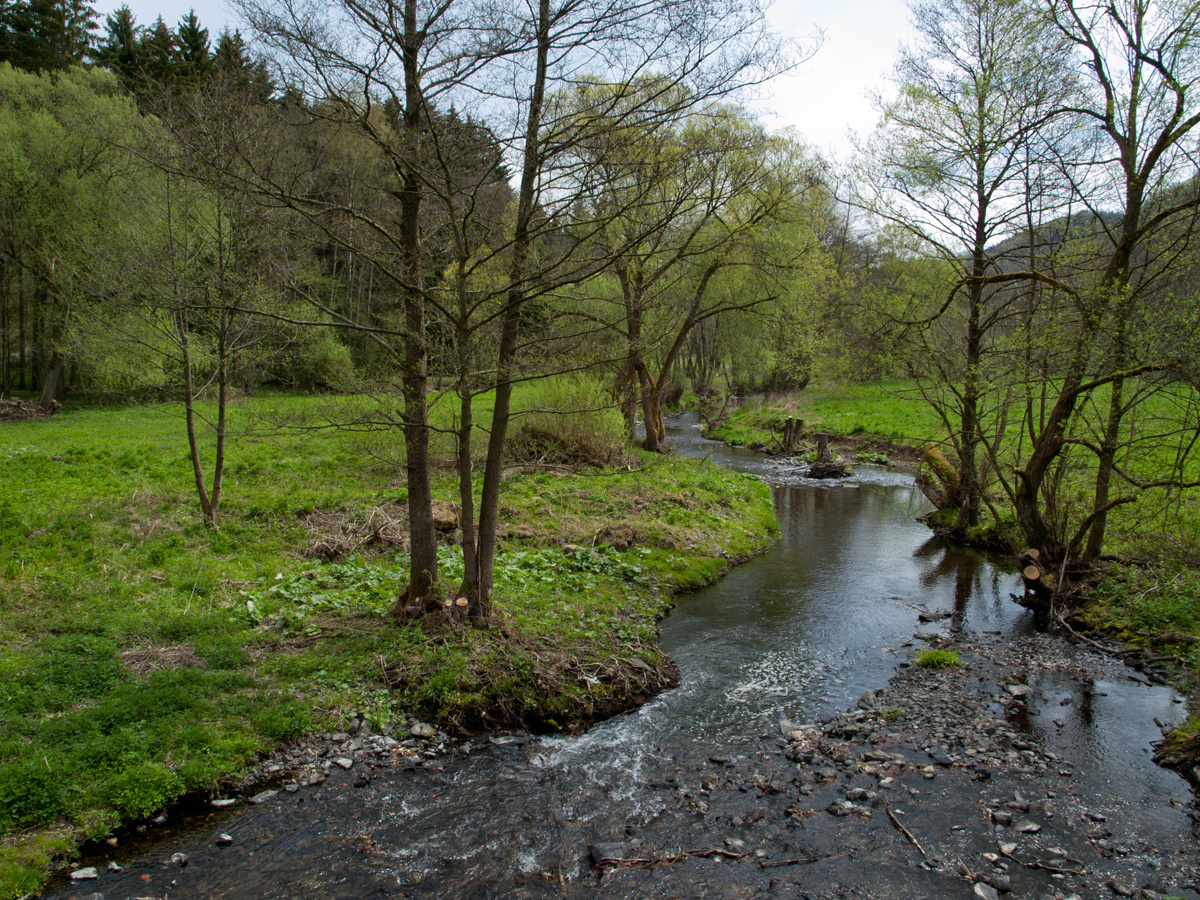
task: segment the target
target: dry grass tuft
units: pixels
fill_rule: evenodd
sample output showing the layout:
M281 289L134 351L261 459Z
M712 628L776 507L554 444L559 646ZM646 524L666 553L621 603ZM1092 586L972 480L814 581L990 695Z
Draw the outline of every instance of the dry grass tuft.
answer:
M197 655L191 646L180 644L132 649L123 651L120 655L123 664L132 672L139 675L154 671L173 670L184 668L204 668L208 665L205 660Z
M372 508L368 514L345 510L316 510L301 517L303 524L310 534L310 542L303 554L309 558L336 561L344 559L363 547L406 548L405 508L398 506Z

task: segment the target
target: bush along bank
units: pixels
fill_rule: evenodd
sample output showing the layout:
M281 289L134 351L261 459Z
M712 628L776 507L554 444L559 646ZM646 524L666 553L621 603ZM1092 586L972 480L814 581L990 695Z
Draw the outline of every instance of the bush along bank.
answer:
M73 426L70 415L0 435L0 476L11 489L0 508L0 730L0 897L17 897L37 888L51 867L86 839L103 840L123 825L151 819L166 805L189 793L218 792L280 747L313 734L348 732L353 711L377 734L405 735L415 720L454 733L511 728L572 730L635 705L673 682L674 668L656 645L656 624L679 591L699 587L765 546L776 529L768 488L756 480L698 462L656 455L619 470L523 471L506 481L496 585L497 620L487 629L442 627L435 619L399 628L387 617L406 572L403 485L382 491L362 477L361 457L331 437L305 446L303 474L293 474L296 448L259 445L253 465L230 476L228 514L219 534L198 523L186 487L187 457L138 446L106 447ZM442 575L452 588L461 558L448 529ZM124 429L135 446L153 430ZM448 478L436 488L447 499L455 488Z

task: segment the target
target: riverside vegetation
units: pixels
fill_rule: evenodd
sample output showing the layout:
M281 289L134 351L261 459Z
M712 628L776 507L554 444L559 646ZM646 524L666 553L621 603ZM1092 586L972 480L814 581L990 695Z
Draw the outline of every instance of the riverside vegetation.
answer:
M1193 498L1162 489L1142 502L1135 514L1118 511L1111 526L1110 548L1081 589L1065 599L1056 611L1076 630L1100 632L1126 645L1125 655L1136 665L1154 667L1186 693L1196 695L1200 657L1200 559L1195 549L1200 543L1200 509ZM808 434L823 430L842 441L859 462L892 462L916 469L920 464L922 446L938 440L941 426L932 408L924 402L911 382L895 381L870 384L816 384L800 394L749 401L706 430L707 436L734 444L780 453L778 434L787 417L804 419ZM1160 759L1189 769L1200 756L1200 718L1194 716L1164 744ZM1173 447L1164 446L1141 461L1147 471L1168 471L1175 462ZM987 535L1015 554L1021 549L1015 521L1001 521L1011 530L993 530ZM801 455L809 450L808 442L802 442L796 452Z
M402 522L406 493L385 435L295 426L355 401L292 397L241 401L231 408L226 518L217 532L195 513L187 449L172 406L91 408L0 430L0 610L0 896L19 896L39 885L53 861L84 839L101 839L123 823L145 818L187 792L213 790L281 741L339 726L345 710L361 710L377 728L418 716L459 732L498 727L568 729L627 708L673 682L673 667L656 646L656 621L672 605L674 592L711 582L736 559L761 550L776 527L766 485L710 464L637 452L611 468L518 468L506 478L497 574L497 617L488 629L419 623L399 626L388 617L407 569ZM618 550L595 539L598 532L619 522L633 528L634 545ZM452 580L462 553L445 532L441 559ZM449 472L435 484L435 494L450 499L456 482Z

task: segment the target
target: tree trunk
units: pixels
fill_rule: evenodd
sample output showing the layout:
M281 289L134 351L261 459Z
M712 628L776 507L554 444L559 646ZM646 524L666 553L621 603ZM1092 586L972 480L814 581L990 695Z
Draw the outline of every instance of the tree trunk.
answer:
M503 468L504 449L511 412L511 399L522 309L525 301L529 254L532 242L532 220L536 207L536 190L541 161L540 133L550 50L550 0L539 0L537 18L537 57L527 122L509 288L498 350L495 400L480 502L478 553L479 583L474 596L468 598L471 621L480 625L490 619L497 539L500 485Z
M56 349L53 354L50 367L43 380L41 393L38 405L48 414L54 407L55 403L62 395L63 383L63 374L65 362Z
M422 183L414 165L409 163L401 173L400 208L400 248L403 273L404 353L402 388L404 403L403 426L405 444L410 540L410 570L407 591L398 601L395 614L403 618L405 606L436 598L438 582L437 535L433 524L427 401L427 349L425 331L424 287L422 281L420 226ZM423 37L417 30L417 0L405 0L403 61L405 78L404 127L414 153L421 134L424 108L420 88L419 59Z
M185 311L176 312L176 325L180 340L184 381L184 390L185 422L194 481L202 514L206 521L212 522L212 510L203 471L195 422L195 393L190 352L190 331Z

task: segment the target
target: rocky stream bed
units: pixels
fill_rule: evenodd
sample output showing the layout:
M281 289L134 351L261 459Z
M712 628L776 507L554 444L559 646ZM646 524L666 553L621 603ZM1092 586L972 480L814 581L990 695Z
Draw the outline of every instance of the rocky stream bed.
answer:
M258 777L277 777L278 786L216 800L209 809L187 808L159 826L153 842L88 859L49 896L85 900L212 897L744 897L987 898L1200 897L1200 844L1170 839L1175 829L1147 827L1134 799L1114 800L1080 778L1086 762L1052 750L1033 724L1046 719L1059 730L1082 700L1057 688L1066 679L1092 689L1133 674L1111 659L1055 638L975 635L951 645L963 664L941 669L903 665L889 684L864 694L857 708L816 723L781 722L779 733L763 735L750 753L701 759L682 766L660 759L644 785L656 800L630 821L563 822L556 835L556 868L485 867L455 859L412 861L379 806L406 803L405 792L436 795L465 765L527 765L537 759L538 743L516 734L457 745L419 722L399 739L371 733L365 724L286 751L259 767ZM1186 798L1168 797L1159 815L1199 818ZM491 809L463 810L462 828L486 828Z

